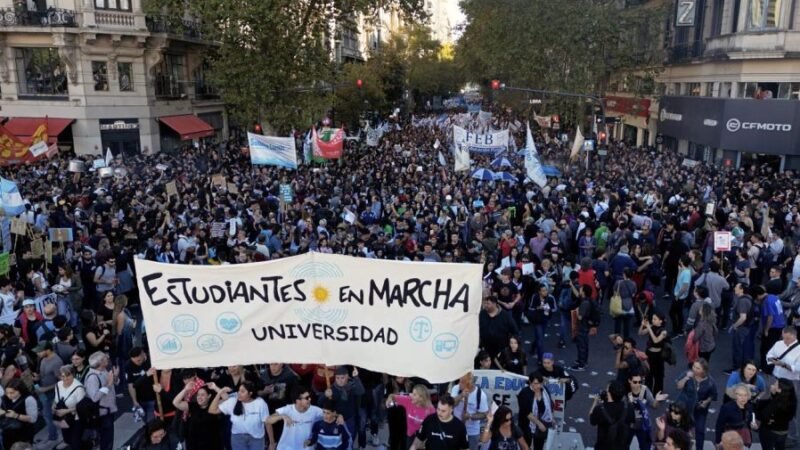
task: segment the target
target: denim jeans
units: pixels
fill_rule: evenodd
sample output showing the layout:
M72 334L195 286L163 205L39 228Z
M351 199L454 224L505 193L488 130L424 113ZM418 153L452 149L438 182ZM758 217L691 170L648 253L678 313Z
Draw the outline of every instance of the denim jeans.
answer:
M39 394L38 397L41 404L42 410L48 433L48 440L53 441L57 440L59 435L58 430L53 421L53 416L52 407L56 390L52 390L47 392Z
M231 440L232 450L264 450L265 446L265 441L263 437L257 439L250 435L245 433L246 434L231 434Z
M615 333L620 335L624 338L630 337L631 322L633 315L624 314L614 318L614 329Z
M588 362L588 338L589 330L588 326L584 325L580 325L578 331L576 345L577 343L577 363L582 366L585 366Z
M708 409L695 408L693 415L694 420L695 424L695 438L696 450L703 450L704 446L706 429L706 421L708 413Z
M478 450L480 442L479 443L480 435L469 435L468 438L469 450Z
M533 324L533 330L534 334L533 335L532 352L535 352L539 361L541 361L542 358L546 324Z
M565 344L571 340L571 319L571 311L567 310L560 310L560 340Z

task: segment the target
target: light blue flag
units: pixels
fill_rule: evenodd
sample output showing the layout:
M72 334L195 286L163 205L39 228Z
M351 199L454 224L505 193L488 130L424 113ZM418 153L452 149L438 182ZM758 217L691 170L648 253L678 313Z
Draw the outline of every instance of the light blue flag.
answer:
M538 159L538 155L532 135L530 127L528 122L527 126L527 130L525 156L525 166L528 178L529 178L541 188L542 188L547 184L547 180L541 164Z
M265 136L251 133L248 133L248 140L250 151L251 163L254 165L272 165L282 167L289 169L297 169L297 157L295 147L295 141L293 137L282 138L282 137Z
M7 215L16 216L22 214L25 210L25 205L18 189L17 184L4 178L0 178L0 205L4 210Z

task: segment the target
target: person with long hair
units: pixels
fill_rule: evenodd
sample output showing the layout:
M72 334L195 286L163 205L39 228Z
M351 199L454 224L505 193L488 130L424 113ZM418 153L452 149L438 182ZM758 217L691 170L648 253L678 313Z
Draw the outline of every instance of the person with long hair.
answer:
M484 445L488 443L487 450L528 450L529 448L522 434L522 431L514 424L512 411L507 406L500 406L493 415L489 415L486 426L480 438L480 442Z
M387 408L386 416L389 433L388 450L407 450L407 423L406 410L398 406ZM384 384L385 388L385 392L389 395L410 395L414 386L409 378L396 376L394 377L389 377Z
M762 393L756 400L754 408L759 426L759 434L762 450L785 450L789 429L789 425L795 417L797 406L797 394L791 381L784 378L780 378L771 384L769 390ZM763 398L768 391L770 398Z
M519 336L511 336L507 347L495 357L495 363L499 369L520 375L527 373L527 355L522 348L522 342Z
M726 387L726 394L724 402L735 400L735 395L734 388L740 384L744 384L751 390L751 399L755 399L760 394L766 390L767 386L763 376L759 372L756 362L752 360L747 360L740 369L731 373L728 379Z
M186 418L186 450L222 450L224 446L222 436L222 421L218 414L213 414L210 410L210 405L214 396L219 397L220 389L213 383L209 383L195 390L197 384L193 381L186 384L181 392L177 395L173 401L175 408L183 413ZM190 400L188 396L194 391L194 395Z
M656 419L656 426L655 443L664 443L673 430L679 430L691 435L693 431L694 425L692 417L687 411L684 403L679 401L670 404L664 415Z
M226 398L220 403L226 395L217 395L209 407L209 414L217 414L222 413L231 417L231 444L232 450L263 450L265 446L265 427L269 436L270 443L274 441L272 434L272 427L266 425L266 421L270 414L268 406L262 398L258 397L255 385L251 381L246 381L241 384L235 397ZM231 391L228 387L219 392L226 394Z
M38 409L36 399L30 393L27 387L21 379L12 379L5 387L5 394L0 401L0 416L3 422L2 433L2 442L8 445L18 442L33 442L35 430L35 425L38 419Z
M704 444L706 428L706 422L711 402L716 401L718 394L716 384L709 374L709 367L707 361L703 358L699 358L692 364L692 369L685 373L682 377L677 380L677 387L680 392L678 399L686 404L688 411L691 411L695 426L695 432L696 446L697 450L702 450Z
M436 410L431 401L430 394L427 387L421 384L414 385L410 394L389 394L386 403L387 408L400 407L405 410L406 420L406 441L403 448L406 449L411 445L417 432L420 428L425 418L429 415L435 413Z
M650 369L646 377L646 383L651 392L662 392L665 373L665 363L663 353L664 348L667 343L668 333L665 324L666 317L663 312L657 311L653 311L649 319L644 318L639 329L639 335L647 337L646 352Z
M716 324L717 319L712 305L704 302L700 307L698 319L694 329L694 342L699 342L699 356L709 362L711 354L715 351L716 346L717 327Z

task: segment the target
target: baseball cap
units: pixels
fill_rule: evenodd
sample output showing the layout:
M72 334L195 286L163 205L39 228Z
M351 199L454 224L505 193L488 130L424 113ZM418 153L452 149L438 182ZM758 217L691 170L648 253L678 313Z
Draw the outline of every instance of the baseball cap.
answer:
M53 350L52 342L48 341L43 341L38 343L38 345L32 350L36 353L42 352L46 350Z
M22 303L22 306L35 306L35 301L32 299L24 299Z

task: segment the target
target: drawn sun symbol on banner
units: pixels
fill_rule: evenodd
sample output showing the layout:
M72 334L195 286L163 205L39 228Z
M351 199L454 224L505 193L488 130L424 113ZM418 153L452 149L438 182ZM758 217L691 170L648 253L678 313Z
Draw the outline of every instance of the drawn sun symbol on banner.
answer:
M321 305L327 303L330 298L330 294L328 288L322 285L318 285L313 288L312 297L314 301Z

